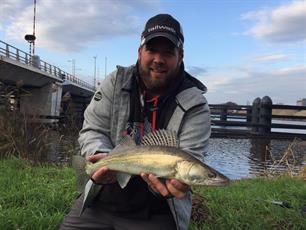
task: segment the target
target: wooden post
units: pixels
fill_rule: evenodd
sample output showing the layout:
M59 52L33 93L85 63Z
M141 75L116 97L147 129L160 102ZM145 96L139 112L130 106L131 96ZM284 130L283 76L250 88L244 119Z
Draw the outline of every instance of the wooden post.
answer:
M227 121L227 107L225 104L224 107L221 108L220 119L220 121L225 121L223 122Z
M260 134L266 134L271 132L272 111L272 101L270 97L266 96L262 98L260 106L260 111L259 124L261 125L258 130Z
M255 126L259 124L259 118L260 108L261 100L258 96L253 102L252 107L252 116L251 120L252 128L252 132L257 133L258 133L258 126Z
M247 123L250 123L252 120L252 108L248 106L246 109L246 119Z

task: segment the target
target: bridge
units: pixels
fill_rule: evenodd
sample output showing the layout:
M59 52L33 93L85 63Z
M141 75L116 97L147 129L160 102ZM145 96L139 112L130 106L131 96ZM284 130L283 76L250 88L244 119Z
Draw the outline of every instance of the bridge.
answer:
M2 82L6 85L13 85L20 90L10 95L10 99L18 101L20 111L35 115L44 118L49 122L57 121L60 116L72 114L81 119L83 118L83 113L96 89L93 86L53 65L41 60L39 56L33 56L0 40L0 83ZM251 106L244 105L210 104L212 123L212 137L254 137L293 138L298 137L306 140L306 115L295 116L287 115L274 115L271 110L290 110L303 112L305 115L306 106L273 105L271 99L265 97L262 99L256 98ZM279 129L290 129L290 131L282 132L278 132ZM276 122L275 119L281 119L281 124ZM3 93L0 90L0 100ZM298 130L293 133L292 130ZM293 121L294 123L287 123Z
M95 91L95 87L71 74L68 73L55 66L50 64L43 60L41 60L39 56L27 53L1 40L0 41L0 81L6 85L12 85L23 89L28 94L12 95L12 97L19 101L19 109L24 112L41 116L54 117L60 116L61 110L61 106L68 101L76 107L78 112L82 114Z

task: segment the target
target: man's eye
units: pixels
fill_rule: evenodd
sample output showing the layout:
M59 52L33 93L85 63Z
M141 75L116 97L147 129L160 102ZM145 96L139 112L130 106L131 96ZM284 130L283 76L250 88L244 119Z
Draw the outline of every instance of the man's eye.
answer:
M165 52L167 53L165 54L170 55L174 55L174 52L171 50Z
M154 48L150 47L146 47L146 51L151 52L155 52L156 50Z

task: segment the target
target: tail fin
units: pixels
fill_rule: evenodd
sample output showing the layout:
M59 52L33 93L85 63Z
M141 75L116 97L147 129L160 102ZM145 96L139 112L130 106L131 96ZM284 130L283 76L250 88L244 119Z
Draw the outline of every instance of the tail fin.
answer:
M86 162L85 158L79 155L73 155L72 158L72 164L73 170L74 168L77 172L79 171L83 171L84 173L85 169Z
M73 155L72 158L72 166L75 171L77 179L77 190L79 194L83 192L86 184L89 179L89 177L86 172L85 169L86 163L86 159L80 155Z

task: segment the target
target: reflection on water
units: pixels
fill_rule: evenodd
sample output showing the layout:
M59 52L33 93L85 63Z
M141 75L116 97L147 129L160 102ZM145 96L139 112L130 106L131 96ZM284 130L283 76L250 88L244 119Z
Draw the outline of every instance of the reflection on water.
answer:
M211 138L208 152L204 159L206 163L223 173L231 179L237 179L257 176L262 175L267 172L280 173L288 170L287 165L285 164L275 164L282 159L289 145L295 156L290 155L289 160L290 165L297 169L306 164L306 142L298 141L292 142L295 144L291 146L292 141L286 140L253 139L241 139L219 138Z

